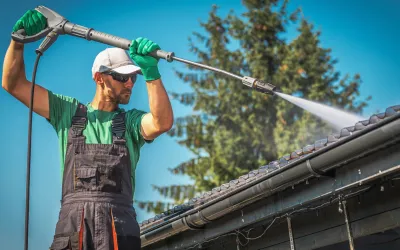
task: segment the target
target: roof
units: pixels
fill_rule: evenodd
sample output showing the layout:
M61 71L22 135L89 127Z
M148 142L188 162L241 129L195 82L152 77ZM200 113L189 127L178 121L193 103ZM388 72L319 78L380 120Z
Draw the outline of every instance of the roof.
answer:
M191 199L186 203L176 206L169 210L141 222L140 224L141 231L148 230L160 224L185 212L198 207L205 203L218 199L228 193L230 193L240 188L244 185L259 179L283 167L320 150L324 149L333 144L338 144L346 138L365 130L373 125L378 123L400 113L400 105L396 105L387 108L384 112L372 115L369 119L358 122L353 126L343 128L340 132L331 134L324 138L316 141L312 144L306 146L282 157L246 174L241 176L240 177L222 185Z

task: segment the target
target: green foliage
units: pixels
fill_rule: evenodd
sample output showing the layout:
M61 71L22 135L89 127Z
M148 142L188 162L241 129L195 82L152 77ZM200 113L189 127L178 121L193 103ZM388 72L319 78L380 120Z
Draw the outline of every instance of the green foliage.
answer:
M141 209L143 209L148 212L152 212L156 214L160 214L169 210L173 208L176 203L183 203L187 197L194 197L194 187L191 185L175 185L164 187L160 187L153 185L153 189L157 191L162 195L166 197L171 197L176 202L162 202L158 201L154 202L150 201L135 201L135 204Z
M189 193L185 188L177 189L176 186L156 188L163 196L173 199L177 205L201 192L208 191L282 156L315 141L323 135L328 135L332 131L323 121L280 98L252 91L239 81L220 74L189 66L190 73L176 72L176 75L193 89L193 93L172 93L172 96L183 104L192 106L194 110L201 114L177 118L174 127L169 133L172 137L177 138L179 143L187 148L194 154L194 158L170 170L174 174L188 175L194 182ZM192 52L198 57L198 62L241 75L245 75L270 82L280 87L283 93L292 94L354 112L361 112L366 105L365 101L357 102L361 80L359 75L341 77L334 67L336 61L332 58L330 49L322 48L320 44L320 31L314 31L313 25L304 18L299 18L300 9L288 14L286 5L288 1L260 0L242 0L243 4L247 7L247 11L240 16L231 11L225 19L217 15L217 7L213 5L208 21L200 24L204 29L204 34L196 33L189 39ZM293 41L287 42L283 37L288 25L298 23L298 35Z
M160 214L163 212L168 210L172 208L174 204L173 203L159 202L161 201L153 202L151 201L147 202L139 201L135 201L135 205L141 209L145 210L147 212L152 212L156 214Z

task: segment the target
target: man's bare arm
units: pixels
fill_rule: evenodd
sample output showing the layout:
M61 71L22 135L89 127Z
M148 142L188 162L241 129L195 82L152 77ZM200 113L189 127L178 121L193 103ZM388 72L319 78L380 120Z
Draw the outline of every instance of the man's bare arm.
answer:
M30 98L31 92L32 82L28 81L26 77L24 61L23 55L24 49L24 45L20 43L16 42L12 40L9 46L4 59L2 77L2 87L9 93L28 107L29 107L30 103ZM35 84L34 97L33 111L38 114L49 120L49 104L48 91L44 88L40 86Z
M149 97L150 112L143 117L141 125L142 127L141 131L143 136L146 140L150 140L154 139L161 134L170 130L173 124L173 113L171 104L167 93L160 78L156 80L147 82L148 97Z

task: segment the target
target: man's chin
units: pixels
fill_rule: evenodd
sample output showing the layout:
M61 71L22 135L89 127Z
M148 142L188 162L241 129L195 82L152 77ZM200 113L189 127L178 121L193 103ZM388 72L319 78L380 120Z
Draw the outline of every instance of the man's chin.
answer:
M130 99L129 98L127 99L120 99L119 105L120 104L125 105L129 103Z

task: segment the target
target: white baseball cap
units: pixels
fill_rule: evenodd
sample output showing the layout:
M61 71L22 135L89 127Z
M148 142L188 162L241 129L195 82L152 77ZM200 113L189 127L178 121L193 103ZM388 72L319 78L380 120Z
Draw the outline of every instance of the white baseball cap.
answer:
M104 72L112 70L118 73L123 74L141 73L141 68L133 64L133 62L126 52L122 49L118 48L107 48L99 53L96 57L93 64L92 71L93 79L96 72Z

